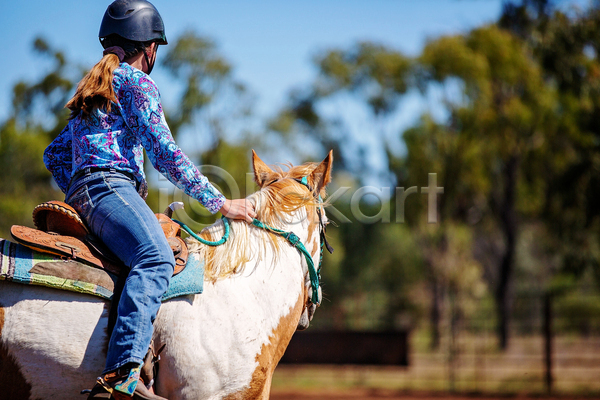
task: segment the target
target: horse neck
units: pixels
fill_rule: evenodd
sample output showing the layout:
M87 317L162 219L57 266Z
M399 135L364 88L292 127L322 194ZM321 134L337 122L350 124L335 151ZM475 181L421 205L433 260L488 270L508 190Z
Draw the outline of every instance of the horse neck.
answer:
M163 304L155 328L155 337L159 343L166 344L163 363L178 360L181 370L173 372L173 376L161 378L173 382L174 388L184 380L193 386L198 382L198 393L203 393L203 398L208 398L213 389L220 387L221 383L213 381L210 377L217 376L228 382L235 382L256 376L257 371L262 371L259 375L269 377L296 329L308 297L306 282L307 271L304 257L283 239L244 222L231 222L231 243L210 250L217 255L235 251L243 243L254 249L238 269L228 276L211 281L205 281L204 293L182 301L173 300ZM310 226L305 217L306 213L299 212L277 228L292 231L304 241L308 240ZM217 224L208 231L214 231L209 238L213 240L223 232ZM207 246L198 246L194 251L206 250ZM168 367L160 370L165 374L171 374Z
M252 270L259 267L263 264L272 267L279 263L279 258L283 250L297 252L284 238L276 233L267 229L263 229L238 221L230 221L230 238L224 244L217 246L205 246L194 240L188 241L188 247L192 253L197 253L199 257L205 261L206 279L213 281L231 277L241 273L248 269ZM315 207L309 205L300 207L287 213L275 212L271 209L258 208L258 214L263 217L261 221L268 227L274 228L280 231L293 232L314 256L318 263L318 252L319 238ZM201 232L201 236L212 241L218 240L223 236L225 229L223 221L219 220L214 224ZM260 196L265 194L258 191L252 197L257 205L264 207L268 201L263 201Z
M304 258L297 250L279 237L271 237L272 242L264 240L273 235L243 222L231 222L231 236L226 245L210 248L210 256L216 258L241 248L240 244L246 245L255 251L245 254L249 258L239 266L236 271L215 280L205 280L204 290L203 294L195 295L191 304L180 301L170 301L163 304L157 330L160 336L166 335L170 337L174 325L183 331L176 336L187 339L178 339L179 343L165 339L170 342L169 347L173 349L183 346L181 352L190 351L194 344L183 345L199 334L203 339L201 346L198 350L198 358L202 358L204 349L220 349L214 354L222 354L224 358L233 348L242 353L246 351L236 339L252 337L261 338L263 344L267 345L271 337L276 337L283 330L286 335L291 335L296 327L304 306L306 297L305 277L306 273ZM301 239L306 239L308 233L307 224L294 217L289 225L281 226L294 231ZM206 254L207 246L192 246L192 253ZM215 226L210 229L215 231L215 237L219 235L219 227ZM184 326L178 321L189 321Z
M191 250L205 260L208 280L205 285L208 292L213 288L224 296L237 298L244 292L249 298L268 297L269 301L264 304L263 308L273 308L273 312L277 312L282 306L290 308L290 301L294 302L301 296L305 296L310 282L306 263L303 255L280 235L239 221L231 221L230 226L230 239L223 245L215 247L192 245ZM318 266L319 248L319 237L310 208L303 207L272 223L278 230L294 232L313 256L313 260ZM219 222L202 233L213 240L221 236L223 231L223 222ZM232 293L224 293L231 289ZM279 289L286 288L283 292Z

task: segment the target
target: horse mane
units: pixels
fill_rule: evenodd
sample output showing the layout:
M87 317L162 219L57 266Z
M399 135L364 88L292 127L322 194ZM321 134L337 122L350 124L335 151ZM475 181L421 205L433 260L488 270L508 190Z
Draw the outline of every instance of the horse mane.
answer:
M205 262L205 277L213 282L243 272L243 267L251 260L265 260L269 249L272 250L272 265L276 263L282 243L287 243L282 237L244 222L230 220L230 236L227 242L218 246L208 246L202 244L192 237L186 239L190 251L198 254ZM277 166L270 172L266 180L267 184L247 198L254 204L258 220L274 228L281 229L290 221L292 213L306 208L306 216L309 220L314 221L317 203L315 193L309 192L305 186L294 180L307 176L317 167L318 163L307 163L297 166L286 164L287 170ZM219 220L201 231L200 236L205 239L214 241L222 237L224 230L223 221ZM324 187L319 194L323 199L326 195ZM308 185L314 186L310 181Z

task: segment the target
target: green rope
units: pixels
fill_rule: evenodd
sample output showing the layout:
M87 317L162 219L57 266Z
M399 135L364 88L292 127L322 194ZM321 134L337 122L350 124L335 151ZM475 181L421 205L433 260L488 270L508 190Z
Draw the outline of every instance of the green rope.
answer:
M312 296L312 302L317 305L320 304L319 291L319 277L318 273L315 269L314 262L311 255L300 240L298 236L292 232L283 231L267 225L256 219L253 219L252 224L257 227L278 234L287 240L290 244L298 249L305 257L308 267L312 287L313 291ZM205 245L216 246L223 244L228 240L230 232L229 220L223 216L222 218L225 230L223 237L217 241L209 241L200 237L195 233L185 224L177 220L173 219L173 221L177 223L189 234L194 238Z
M315 268L314 262L311 255L300 240L298 236L292 232L283 231L267 225L256 219L253 219L252 224L257 227L277 234L286 239L289 243L300 251L305 257L308 267L309 274L313 291L312 294L312 303L320 305L319 290L319 275L323 254L323 243L321 243L321 250L319 266L319 272ZM186 225L180 221L174 220L177 223L188 233L197 240L206 245L213 246L217 246L226 242L229 236L230 231L228 219L223 216L222 218L225 229L223 237L218 241L209 241L202 238L197 235ZM297 182L305 185L309 190L307 175ZM318 201L322 201L320 195Z
M270 231L279 235L286 239L290 244L298 249L305 257L307 264L313 291L312 294L312 302L317 305L320 304L319 291L318 293L319 285L319 275L315 268L313 259L311 255L300 240L298 236L292 232L287 232L269 226L256 219L251 222L256 227Z
M222 215L221 219L222 219L225 230L223 237L217 241L209 241L202 238L192 231L188 226L181 222L177 220L173 219L173 221L177 223L189 234L195 239L202 243L206 245L213 246L217 246L223 244L228 240L230 232L230 228L228 219Z

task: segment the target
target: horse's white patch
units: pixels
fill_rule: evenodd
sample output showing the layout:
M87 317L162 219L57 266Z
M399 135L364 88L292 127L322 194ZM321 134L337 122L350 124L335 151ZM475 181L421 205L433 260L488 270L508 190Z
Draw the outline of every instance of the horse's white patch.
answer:
M106 322L104 302L88 296L39 287L21 285L0 281L0 290L5 317L1 340L9 354L20 367L21 373L31 388L31 399L81 399L80 392L84 385L93 386L95 379L103 369L105 357L105 330Z
M162 305L155 327L158 342L167 344L161 357L157 391L169 394L169 399L198 398L220 399L249 386L258 364L257 357L264 346L270 344L270 337L279 325L281 320L293 310L304 285L304 277L301 269L284 267L288 265L299 265L301 255L291 247L281 252L279 265L268 269L269 262L261 262L262 268L247 265L243 274L213 283L206 283L204 294L185 300L172 300Z

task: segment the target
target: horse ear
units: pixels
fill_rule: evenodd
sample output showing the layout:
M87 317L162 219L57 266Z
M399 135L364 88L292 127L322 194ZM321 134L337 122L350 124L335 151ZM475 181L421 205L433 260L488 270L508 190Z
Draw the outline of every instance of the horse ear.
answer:
M327 156L313 171L310 176L313 183L313 187L315 188L315 193L320 193L322 189L330 183L331 179L331 173L333 158L333 152L331 149Z
M252 162L255 182L262 188L269 175L273 173L273 172L257 155L253 149L252 152Z

